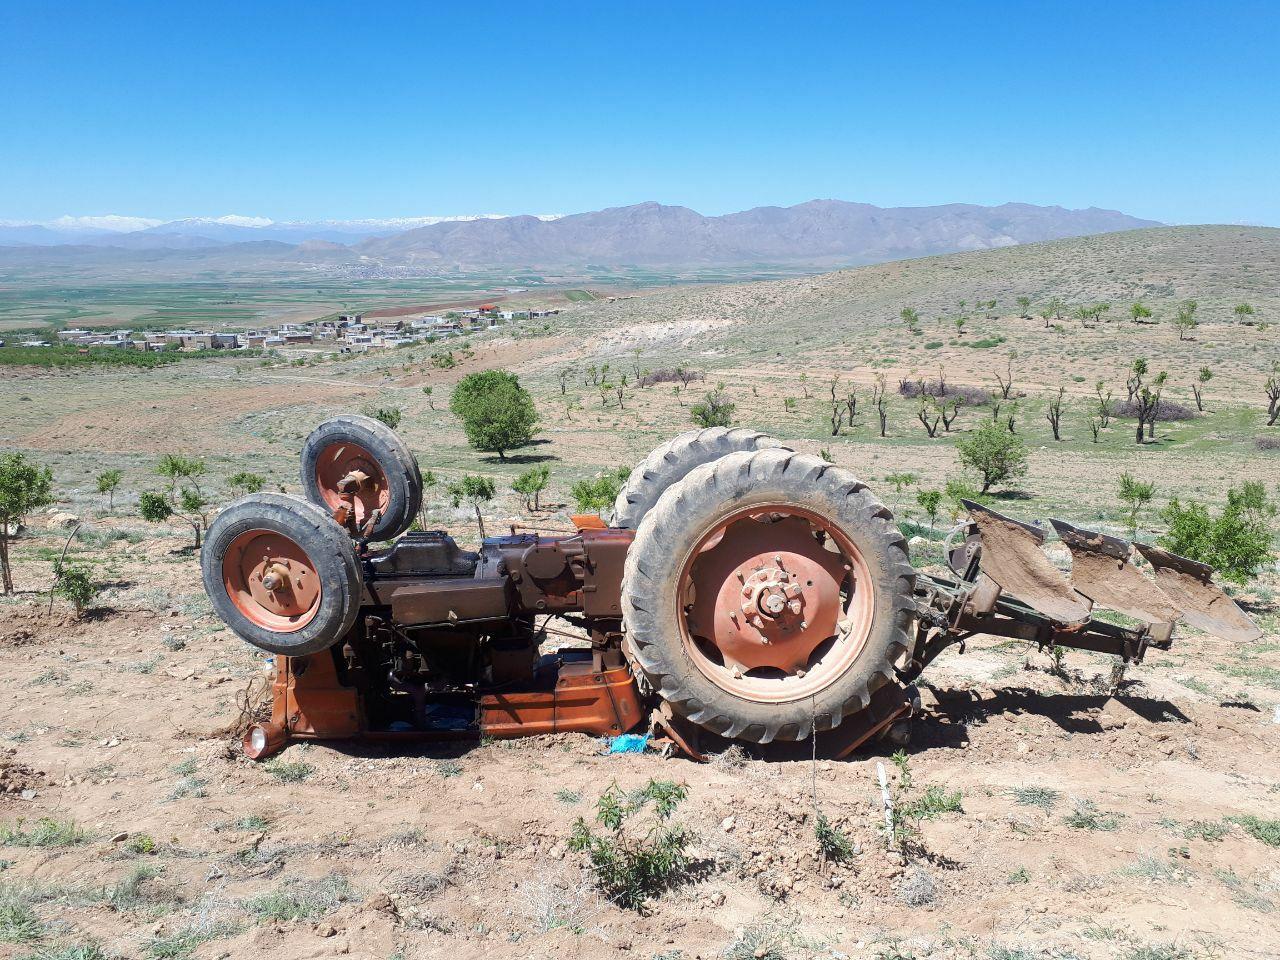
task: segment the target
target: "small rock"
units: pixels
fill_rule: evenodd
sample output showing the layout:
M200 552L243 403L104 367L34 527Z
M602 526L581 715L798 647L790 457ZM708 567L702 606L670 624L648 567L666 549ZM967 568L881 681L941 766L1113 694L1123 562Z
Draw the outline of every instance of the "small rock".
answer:
M732 814L723 820L720 825L723 832L732 832L736 825L736 819Z
M337 932L333 925L327 922L321 924L316 931L319 936L323 938L329 938L334 936Z
M111 837L110 842L115 843L119 843L125 841L129 836L128 832L122 831L115 834Z

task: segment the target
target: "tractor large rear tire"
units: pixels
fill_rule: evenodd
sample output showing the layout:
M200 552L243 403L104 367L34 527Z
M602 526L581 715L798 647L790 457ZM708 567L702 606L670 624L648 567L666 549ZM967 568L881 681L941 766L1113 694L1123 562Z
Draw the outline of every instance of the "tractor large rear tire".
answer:
M636 530L646 514L651 511L666 490L698 467L732 453L770 448L785 448L779 441L757 431L744 428L711 427L681 434L652 451L647 458L633 469L615 501L612 526Z
M868 706L872 692L894 680L894 666L908 648L914 613L914 575L905 542L890 513L853 475L818 458L781 448L731 454L699 467L667 489L640 525L626 559L622 590L625 630L624 650L636 672L675 712L717 735L760 743L806 739L813 728L827 730ZM771 574L781 578L782 598L797 597L794 621L771 641L732 627L760 617L741 599ZM742 668L747 659L775 656L814 626L802 620L816 621L819 637L834 622L830 638L813 647L793 647L801 658L789 670ZM824 599L804 589L806 575L809 589L825 576L839 585L834 616L829 585ZM700 590L710 599L717 624L716 635L707 641L709 617L697 599ZM726 634L738 637L736 649L722 642Z
M280 493L260 493L243 497L221 511L210 525L201 555L201 569L204 585L215 612L237 635L253 646L270 653L301 656L319 652L341 640L356 622L362 594L362 576L353 541L325 510L301 498ZM274 580L274 589L267 589L268 573Z
M324 421L306 438L301 457L301 482L307 500L332 513L343 501L336 483L352 470L360 470L369 478L356 494L356 525L363 527L376 508L380 513L369 534L370 540L387 540L398 536L412 525L421 506L423 486L418 464L405 443L394 431L376 419L360 415L341 415Z

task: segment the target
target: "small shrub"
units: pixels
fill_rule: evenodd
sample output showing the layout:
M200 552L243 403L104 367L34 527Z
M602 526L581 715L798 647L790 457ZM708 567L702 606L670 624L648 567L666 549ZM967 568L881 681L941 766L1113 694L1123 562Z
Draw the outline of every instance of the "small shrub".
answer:
M781 919L772 917L767 917L747 925L731 945L723 953L725 960L784 960L798 950L806 950L809 946L798 932L798 918Z
M73 846L86 842L88 838L85 832L72 821L60 821L50 817L42 817L29 829L24 829L24 820L20 818L14 825L0 825L0 844L7 846L30 847L60 847Z
M612 508L617 496L630 473L627 467L620 467L590 479L576 482L570 487L570 494L579 513L587 513Z
M690 414L694 423L703 428L719 426L724 427L731 427L736 406L720 389L707 393L702 401L693 405L690 409Z
M55 568L55 582L54 591L55 595L72 603L77 613L81 615L97 596L99 587L93 580L91 569L85 565L58 563Z
M1231 822L1240 826L1252 837L1270 846L1280 847L1280 819L1263 819L1253 815L1243 815L1226 818Z
M1231 488L1227 491L1227 504L1218 516L1213 516L1205 504L1189 500L1185 505L1175 497L1161 513L1161 518L1168 526L1168 532L1158 540L1160 544L1175 553L1214 567L1223 578L1244 585L1273 559L1271 522L1277 511L1261 482L1247 481L1239 489Z
M403 417L403 411L395 407L380 407L378 408L372 408L366 411L366 415L377 420L393 430L397 429L401 424Z
M147 855L155 853L158 848L156 841L148 835L144 834L138 834L129 838L125 846L128 851L137 855Z
M1180 403L1162 398L1157 413L1157 420L1161 422L1186 421L1196 419L1197 413L1194 408ZM1117 401L1113 403L1111 410L1113 417L1121 419L1137 419L1139 411L1139 403L1137 399Z
M1029 873L1024 865L1009 873L1006 878L1007 885L1020 885L1029 883L1030 879Z
M313 773L315 768L305 762L299 761L290 762L278 759L273 759L264 764L264 769L276 780L283 783L295 783L304 781Z
M613 783L597 800L595 819L604 829L597 835L581 816L575 821L569 841L570 850L586 853L597 885L607 897L625 908L640 910L649 898L673 885L687 872L689 861L686 850L691 838L684 827L670 822L676 807L688 795L685 787L670 781L650 780L643 788L628 794ZM652 817L639 819L651 807Z
M1209 821L1193 821L1184 826L1183 835L1188 839L1201 839L1211 842L1217 842L1222 840L1228 832L1228 827L1221 822Z
M858 852L856 845L837 827L824 814L818 813L815 824L815 834L822 859L836 862L840 862L850 859Z
M1064 819L1064 823L1073 828L1100 831L1114 831L1119 827L1121 819L1118 814L1098 811L1094 803L1086 799L1077 799L1073 810Z

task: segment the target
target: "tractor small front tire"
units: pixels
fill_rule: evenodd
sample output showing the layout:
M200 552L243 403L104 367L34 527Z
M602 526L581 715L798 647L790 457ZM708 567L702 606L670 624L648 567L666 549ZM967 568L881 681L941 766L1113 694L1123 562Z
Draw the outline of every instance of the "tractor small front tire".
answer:
M646 514L651 511L666 490L698 467L732 453L772 448L788 449L777 440L759 432L744 428L712 427L683 433L655 449L632 471L615 501L612 522L613 527L637 529Z
M367 534L369 540L389 540L408 530L417 516L422 501L423 483L417 462L405 443L394 431L376 419L360 415L342 415L324 421L306 438L301 457L301 482L306 499L332 514L345 502L337 484L354 471L360 471L366 478L355 491L355 524L363 530L375 510L379 515Z
M302 656L322 651L342 639L357 620L362 592L362 576L353 541L325 510L301 498L280 493L260 493L242 497L220 512L210 526L200 555L203 583L216 613L230 629L252 646L273 654Z
M914 575L905 541L887 509L849 472L813 456L776 448L731 454L697 468L667 490L640 525L626 559L623 581L624 649L636 674L681 716L717 735L759 743L802 740L866 708L874 691L895 680L894 668L908 648L914 616Z

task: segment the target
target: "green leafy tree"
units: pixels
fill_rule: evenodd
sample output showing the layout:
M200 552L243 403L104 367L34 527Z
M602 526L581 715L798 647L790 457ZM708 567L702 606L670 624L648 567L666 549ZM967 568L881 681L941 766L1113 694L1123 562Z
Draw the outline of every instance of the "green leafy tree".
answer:
M575 482L570 489L570 494L574 501L578 513L588 513L612 508L615 501L630 473L626 467L620 467L589 479Z
M482 510L482 506L494 498L496 491L494 482L491 478L475 475L466 475L458 481L448 484L446 489L455 508L467 503L474 511L481 539L485 539L486 535Z
M1016 479L1025 475L1028 469L1028 453L1025 445L1019 437L1004 430L994 423L986 423L957 442L957 450L962 463L976 471L981 477L980 493L987 493L993 485Z
M422 390L429 408L434 410L433 387L431 386L423 386Z
M122 481L124 473L118 469L109 469L99 474L96 479L97 491L108 496L108 511L113 510L114 493Z
M0 585L4 594L14 591L10 557L10 546L26 516L31 512L52 503L52 472L50 468L28 460L22 453L0 454Z
M1026 296L1017 296L1015 302L1018 304L1020 319L1029 319L1031 303L1031 299Z
M549 468L545 466L536 466L520 474L512 485L512 489L519 493L524 497L526 509L533 511L540 510L540 497L549 485Z
M915 331L920 321L920 317L918 312L915 308L907 306L900 311L899 317L909 330Z
M202 540L202 533L207 525L205 513L208 503L203 494L195 488L185 487L173 494L166 494L153 491L143 492L139 498L139 515L148 522L161 523L176 517L191 525L195 536L194 548L199 550Z
M931 532L934 528L943 499L943 492L936 490L919 490L916 494L916 501L919 506L929 518Z
M1212 380L1214 373L1210 367L1204 366L1199 370L1196 381L1192 385L1192 390L1198 411L1204 412L1203 399L1203 389Z
M188 481L195 490L200 491L199 480L206 472L205 462L197 458L191 458L176 454L165 454L160 458L155 471L157 475L166 478L169 482L169 489L172 494L184 481Z
M736 406L720 389L707 393L702 401L693 405L689 410L694 423L703 428L718 426L727 427L732 425L733 417Z
M234 474L228 478L228 483L237 496L261 492L265 484L265 478L252 472L242 471Z
M1135 322L1152 317L1152 311L1140 301L1132 304L1129 311L1132 319Z
M1195 300L1188 300L1179 306L1174 319L1174 323L1179 332L1179 340L1185 340L1188 333L1200 325L1196 316L1198 305Z
M1138 481L1127 472L1121 474L1119 481L1119 499L1127 505L1129 526L1133 535L1136 539L1138 526L1138 516L1141 510L1155 497L1155 485L1150 482Z
M538 420L532 396L520 385L517 375L501 370L491 370L467 375L455 386L450 403L451 410L461 421L469 443L479 452L496 452L501 460L506 460L506 452L526 446L531 442Z
M1247 317L1251 317L1255 314L1255 310L1253 306L1247 303L1239 303L1232 310L1240 322L1245 322Z
M1227 503L1220 514L1214 516L1205 504L1194 501L1182 502L1175 497L1162 512L1160 517L1168 526L1168 532L1159 539L1160 544L1173 552L1214 567L1223 578L1243 585L1256 576L1260 569L1274 560L1272 521L1278 509L1269 499L1263 483L1249 480L1240 489L1230 488L1227 493Z

